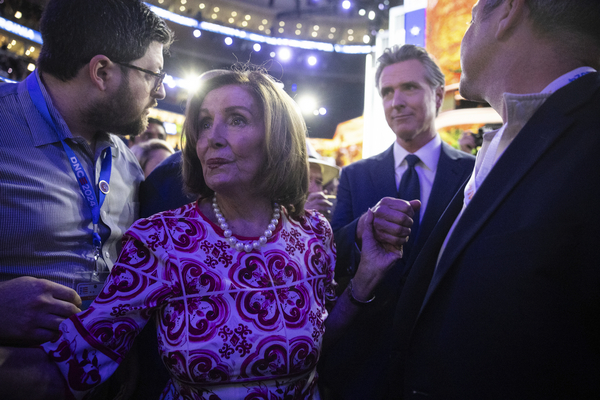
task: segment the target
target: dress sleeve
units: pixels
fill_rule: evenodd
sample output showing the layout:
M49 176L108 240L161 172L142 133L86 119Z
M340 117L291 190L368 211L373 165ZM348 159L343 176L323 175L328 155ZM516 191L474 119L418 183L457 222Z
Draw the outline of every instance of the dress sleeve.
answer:
M316 236L322 243L324 254L323 260L326 261L325 270L324 290L325 300L328 303L333 303L337 300L336 289L337 284L334 279L336 260L336 246L333 237L333 232L329 222L323 215L316 211L312 210L307 210L306 214Z
M169 298L180 293L176 283L179 279L171 279L167 249L169 241L163 221L159 216L151 219L137 221L123 237L123 248L100 294L88 309L65 320L59 327L60 337L55 341L43 344L42 348L60 369L70 390L76 399L83 398L93 388L106 380L116 369L132 346L134 340L151 317L153 310Z

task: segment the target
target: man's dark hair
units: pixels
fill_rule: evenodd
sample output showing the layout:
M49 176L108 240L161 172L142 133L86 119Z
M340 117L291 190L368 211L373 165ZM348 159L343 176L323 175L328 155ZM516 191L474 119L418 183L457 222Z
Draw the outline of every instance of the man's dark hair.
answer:
M137 0L49 0L40 21L40 29L43 40L43 44L38 61L40 71L50 74L59 79L66 81L76 76L79 70L97 55L104 55L114 62L129 62L143 57L152 41L163 44L165 53L173 40L173 34L164 21L151 11L148 6Z
M426 74L426 79L429 85L434 89L445 86L445 77L440 68L430 54L423 48L410 44L406 44L401 46L397 45L385 49L383 53L378 59L378 66L376 71L375 80L377 89L381 90L380 85L380 79L383 69L388 66L401 62L412 60L418 60L425 68Z
M149 117L148 120L148 124L156 124L162 126L164 130L164 125L163 121L160 120L155 118Z
M525 3L529 9L530 13L530 17L535 27L541 34L554 35L559 39L566 39L565 35L571 36L575 44L583 38L588 42L600 49L600 0L525 0ZM506 0L488 0L483 10L483 17L486 18L495 9ZM571 42L569 39L564 41Z

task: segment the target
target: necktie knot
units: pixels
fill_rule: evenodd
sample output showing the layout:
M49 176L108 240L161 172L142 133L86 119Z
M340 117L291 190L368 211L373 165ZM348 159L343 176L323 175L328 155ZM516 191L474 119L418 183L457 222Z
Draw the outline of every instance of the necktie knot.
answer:
M414 168L415 165L420 161L419 157L413 154L408 154L405 158L409 167L410 168Z

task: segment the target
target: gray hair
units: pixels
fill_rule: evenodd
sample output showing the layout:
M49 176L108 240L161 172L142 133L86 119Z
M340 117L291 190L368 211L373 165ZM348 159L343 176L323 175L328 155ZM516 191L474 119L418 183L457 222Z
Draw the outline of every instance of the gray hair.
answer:
M417 60L425 67L426 73L426 79L428 83L434 90L445 85L445 76L431 55L423 48L410 44L406 44L401 46L398 45L385 49L383 54L378 59L379 64L377 68L375 77L377 90L379 91L380 79L383 69L388 66L404 61Z
M585 38L585 45L574 47L584 51L586 46L593 45L600 50L600 1L596 0L524 0L530 12L529 16L534 26L540 33L554 37L568 48L581 43ZM483 19L487 18L492 11L502 4L506 0L488 0L483 10Z

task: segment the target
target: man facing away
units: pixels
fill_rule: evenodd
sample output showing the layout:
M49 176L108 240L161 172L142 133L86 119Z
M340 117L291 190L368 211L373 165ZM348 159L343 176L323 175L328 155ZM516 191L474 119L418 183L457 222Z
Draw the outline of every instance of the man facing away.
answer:
M480 0L473 8L472 22L464 36L461 51L462 74L459 92L469 100L487 101L503 118L504 124L500 130L486 134L473 175L463 191L451 202L414 264L397 305L393 339L394 343L391 398L418 399L506 399L510 398L587 399L600 397L600 207L600 76L596 71L600 63L600 3L596 0Z
M148 110L165 95L162 79L163 55L172 41L172 34L163 21L138 0L50 0L40 21L43 43L37 70L21 83L0 85L0 309L0 345L32 346L55 338L60 322L82 308L95 297L119 252L121 236L138 216L138 187L143 176L135 157L113 133L125 135L143 132L147 122Z
M389 356L390 334L395 303L414 258L453 195L468 178L474 164L474 157L454 149L442 142L435 129L435 119L444 98L444 76L437 64L424 49L411 45L388 48L380 58L376 76L376 84L382 98L386 119L397 138L391 147L379 155L351 164L343 169L337 195L337 204L332 221L338 256L335 280L344 281L353 275L360 259L359 251L365 216L369 207L376 211L374 223L377 239L389 246L404 247L404 256L392 269L384 284L374 294L374 300L362 306L364 312L350 327L325 357L320 373L333 399L378 399L384 396Z

